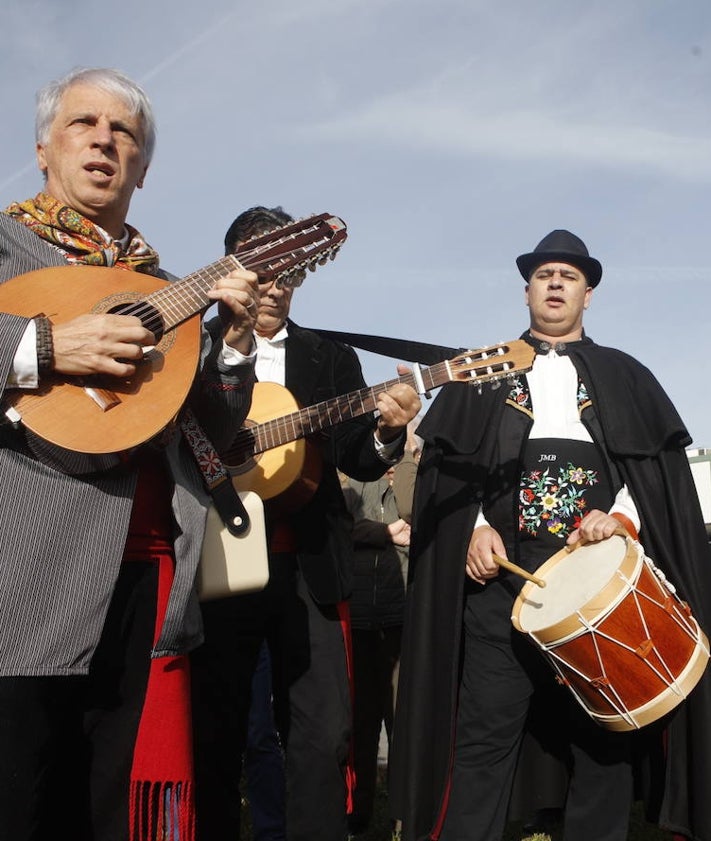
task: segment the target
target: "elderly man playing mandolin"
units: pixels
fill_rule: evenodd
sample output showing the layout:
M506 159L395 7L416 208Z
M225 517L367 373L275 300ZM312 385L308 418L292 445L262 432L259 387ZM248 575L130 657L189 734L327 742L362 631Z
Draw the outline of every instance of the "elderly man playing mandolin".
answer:
M257 275L234 266L217 273L205 291L203 303L220 302L222 334L212 343L196 315L187 334L194 355L174 365L170 352L181 343L149 306L126 312L98 305L102 297L120 304L131 290L172 288L154 250L126 220L134 190L143 186L154 146L155 126L151 106L142 89L116 70L82 68L47 86L38 95L36 149L45 187L35 198L11 205L0 216L0 360L4 404L0 446L0 836L25 841L65 835L77 841L190 841L194 826L187 653L202 641L201 617L193 585L209 499L197 459L227 445L247 413L253 382L252 333L258 307ZM184 371L182 383L165 387L172 423L159 390L133 413L129 407L171 367ZM245 356L241 363L228 359L227 349ZM183 403L194 411L177 413Z

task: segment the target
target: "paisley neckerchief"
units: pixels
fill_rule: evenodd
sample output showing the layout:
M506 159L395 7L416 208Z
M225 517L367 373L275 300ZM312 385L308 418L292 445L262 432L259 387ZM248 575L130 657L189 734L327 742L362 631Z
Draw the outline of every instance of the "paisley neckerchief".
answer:
M76 211L44 193L39 193L35 198L9 205L4 211L34 231L38 236L57 247L70 263L78 263L97 266L115 267L155 275L159 265L159 257L137 230L129 225L125 226L128 235L127 242L114 240L106 231Z

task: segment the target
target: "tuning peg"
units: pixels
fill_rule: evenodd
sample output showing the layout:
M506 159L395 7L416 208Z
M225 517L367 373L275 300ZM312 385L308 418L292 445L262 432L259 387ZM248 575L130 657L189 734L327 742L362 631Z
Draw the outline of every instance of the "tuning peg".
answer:
M499 377L495 378L490 381L490 385L492 390L498 390L501 386L501 381Z

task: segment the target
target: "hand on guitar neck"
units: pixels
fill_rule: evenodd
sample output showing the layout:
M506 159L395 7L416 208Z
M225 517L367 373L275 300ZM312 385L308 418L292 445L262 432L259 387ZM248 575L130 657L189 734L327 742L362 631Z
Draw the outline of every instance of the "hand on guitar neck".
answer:
M389 444L404 432L408 424L419 412L422 404L419 396L412 386L403 382L396 382L377 395L376 402L376 408L379 414L376 433L379 441L383 444ZM397 373L402 376L411 372L407 366L401 364L397 366Z
M253 342L253 331L255 327L259 310L260 296L258 281L258 275L254 272L236 268L226 276L218 280L213 288L207 291L207 297L219 304L219 312L223 327L223 337L227 345L245 355L250 353Z
M231 472L235 488L241 492L253 490L264 500L282 510L295 510L311 496L320 478L320 465L316 448L309 446L309 439L322 430L368 412L380 410L384 442L393 442L420 409L420 395L449 382L467 383L480 389L485 382L495 385L531 368L535 355L534 349L522 340L515 341L464 352L458 356L426 368L398 365L399 378L374 386L370 386L302 408L286 388L271 382L255 382L251 408L244 427L237 435L232 450L222 455Z

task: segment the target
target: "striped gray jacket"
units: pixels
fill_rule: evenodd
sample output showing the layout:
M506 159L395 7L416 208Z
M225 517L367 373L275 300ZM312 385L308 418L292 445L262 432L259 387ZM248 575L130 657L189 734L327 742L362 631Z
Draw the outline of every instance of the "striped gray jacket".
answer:
M0 675L65 675L86 673L98 641L121 563L136 481L135 471L115 468L114 456L98 458L57 451L7 423L3 412L0 418ZM209 499L192 452L180 433L175 434L163 450L174 485L172 500L175 533L176 573L162 630L153 656L189 651L202 641L202 624L194 586ZM201 425L218 449L229 444L245 418L251 398L253 371L248 365L229 368L218 363L217 350L204 330L203 347L191 405ZM33 270L67 263L61 253L7 215L0 213L0 283ZM4 386L28 318L0 312L0 383Z

